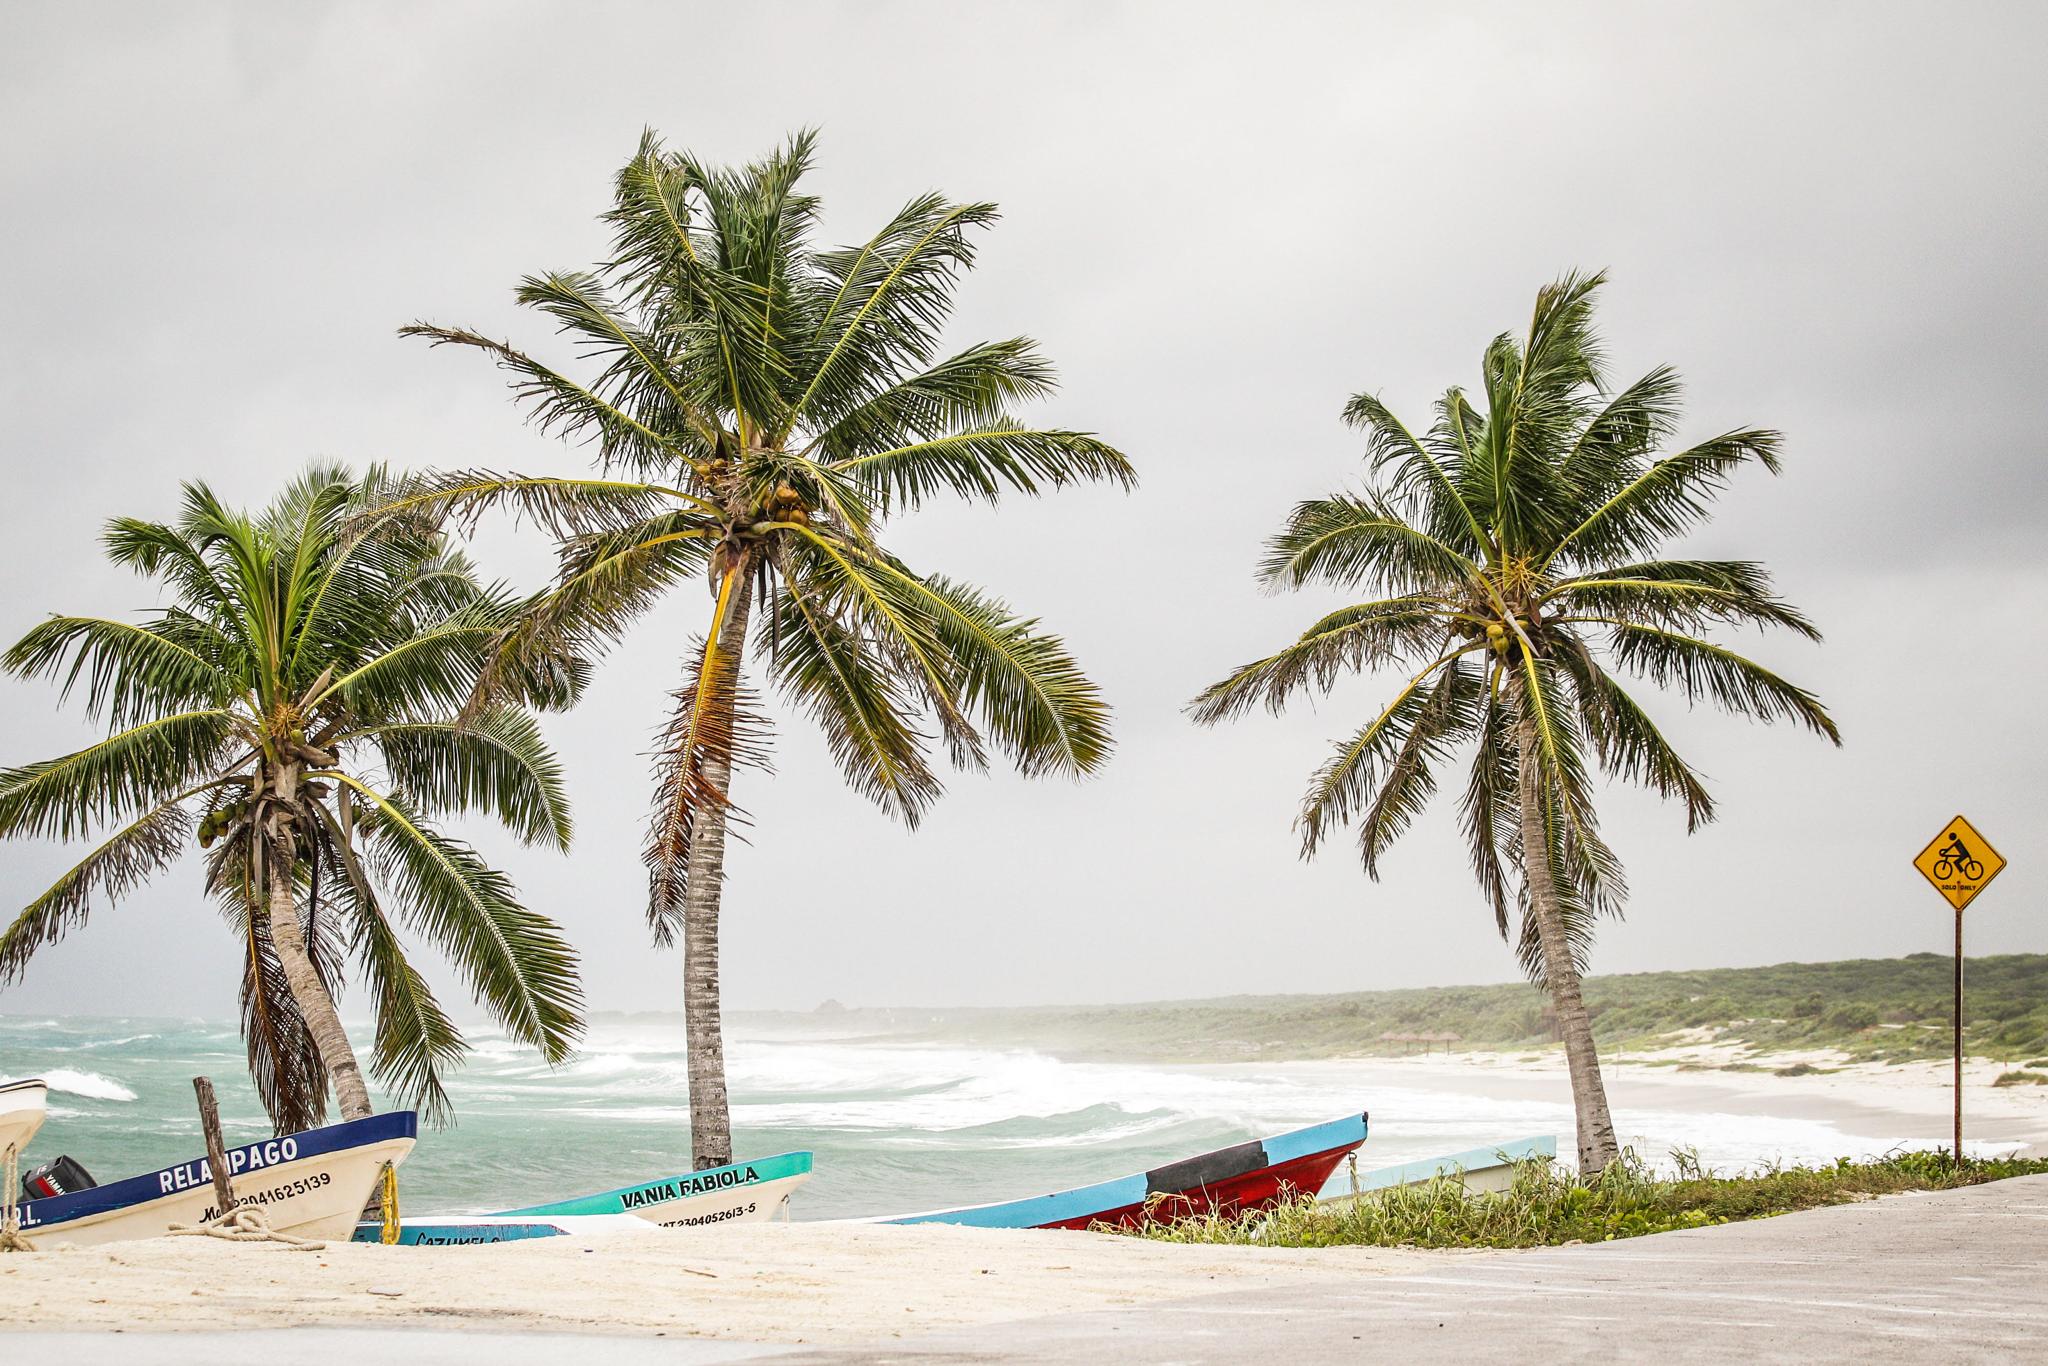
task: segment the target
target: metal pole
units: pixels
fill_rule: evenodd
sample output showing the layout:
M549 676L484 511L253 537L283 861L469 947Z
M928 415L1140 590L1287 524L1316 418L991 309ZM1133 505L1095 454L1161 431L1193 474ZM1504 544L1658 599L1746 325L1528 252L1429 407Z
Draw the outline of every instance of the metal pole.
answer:
M1963 988L1964 970L1963 947L1963 912L1958 908L1955 917L1954 1001L1953 1015L1954 1047L1954 1156L1959 1167L1963 1159L1963 1117L1962 1104L1964 1044Z

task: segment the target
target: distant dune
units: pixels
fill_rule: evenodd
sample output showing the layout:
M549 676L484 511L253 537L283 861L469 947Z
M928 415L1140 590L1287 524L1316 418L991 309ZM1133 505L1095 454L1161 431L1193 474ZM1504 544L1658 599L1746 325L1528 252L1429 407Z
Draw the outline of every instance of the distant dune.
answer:
M1546 1000L1533 987L1515 983L1317 995L1268 995L1076 1007L844 1007L833 1001L813 1012L743 1012L732 1017L736 1025L852 1036L878 1035L1038 1047L1067 1057L1194 1061L1390 1055L1424 1051L1537 1050L1551 1045ZM1945 1056L1950 1048L1951 958L1921 953L1907 957L1588 977L1584 989L1598 1039L1610 1046L1643 1049L1676 1043L1721 1045L1767 1053L1830 1049L1850 1060L1899 1062ZM2048 1064L2048 953L1968 959L1966 1046L1974 1057Z

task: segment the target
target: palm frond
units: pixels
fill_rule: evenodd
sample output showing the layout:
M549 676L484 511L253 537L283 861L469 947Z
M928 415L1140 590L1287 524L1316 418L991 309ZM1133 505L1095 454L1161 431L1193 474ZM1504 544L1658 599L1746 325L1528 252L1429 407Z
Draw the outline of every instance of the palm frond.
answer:
M999 215L993 203L950 204L935 194L914 199L870 241L858 249L820 254L816 259L833 291L817 316L816 359L808 365L808 381L789 409L794 416L845 410L848 398L870 397L906 371L929 364L939 332L948 318L957 277L974 263L970 230L992 224Z
M373 1077L404 1106L420 1111L429 1124L452 1123L453 1109L442 1076L468 1053L466 1041L439 1003L423 975L412 964L399 937L383 911L370 876L350 842L353 820L344 821L322 806L319 845L322 857L331 863L337 885L335 895L348 915L351 947L375 1001L376 1026L371 1067Z
M421 811L432 814L478 809L491 810L502 824L527 843L547 842L566 850L573 830L561 767L530 714L496 705L463 725L448 721L399 721L358 731L353 738L375 742L392 782Z
M1457 659L1444 669L1406 726L1406 732L1378 779L1375 796L1357 821L1362 862L1368 876L1378 879L1380 858L1418 816L1436 791L1434 766L1448 758L1455 745L1471 737L1479 723L1483 671Z
M1674 688L1692 701L1708 698L1722 708L1768 722L1780 719L1794 720L1839 745L1840 731L1816 697L1756 663L1711 642L1642 624L1612 622L1611 639L1618 665L1646 677L1659 686Z
M521 905L506 875L486 865L470 846L441 835L395 795L381 794L352 778L339 780L362 797L366 807L360 826L389 901L413 928L447 956L473 994L512 1039L536 1048L549 1063L565 1059L582 1029L582 992L576 976L576 956L549 919Z
M1512 711L1502 703L1502 665L1488 664L1485 693L1475 725L1476 743L1467 785L1460 804L1460 818L1474 875L1495 915L1496 926L1503 939L1508 938L1510 923L1510 873L1516 846L1519 769Z
M172 618L169 632L113 620L57 616L35 626L0 659L0 666L16 676L61 678L64 698L83 681L85 713L124 729L167 711L218 708L232 700L232 689L216 664L177 639L183 621Z
M843 460L834 466L877 491L885 508L915 508L940 492L995 502L1006 487L1028 494L1084 481L1110 481L1129 489L1136 476L1126 457L1088 432L1028 429L1004 414L994 414L989 424Z
M1599 504L1554 542L1546 557L1545 564L1594 564L1626 555L1641 555L1690 529L1706 516L1710 505L1740 467L1755 461L1774 473L1779 472L1779 432L1749 428L1726 433L1658 460Z
M1386 471L1393 498L1409 497L1430 512L1429 533L1469 558L1483 555L1491 539L1459 485L1465 470L1465 451L1461 442L1447 441L1447 449L1434 452L1405 426L1376 395L1362 392L1352 396L1342 414L1346 424L1366 431L1368 438L1366 458L1372 469ZM1459 397L1454 390L1445 403L1456 403Z
M1455 655L1437 659L1413 676L1373 721L1336 746L1334 753L1313 778L1301 806L1297 827L1302 833L1304 857L1312 856L1329 830L1347 823L1361 807L1366 805L1431 700L1434 691L1428 686L1433 676L1457 663Z
M1689 832L1714 819L1714 803L1698 774L1675 751L1645 711L1607 673L1584 643L1573 640L1558 654L1559 662L1572 679L1582 722L1604 769L1621 777L1648 786L1662 796L1684 801Z
M1817 642L1822 637L1812 621L1772 591L1770 576L1760 564L1736 561L1655 561L1603 569L1556 585L1545 594L1543 602L1559 604L1564 612L1640 620L1648 624L1697 630L1713 624L1777 626Z
M1454 611L1442 599L1430 594L1412 594L1348 606L1325 616L1285 650L1243 666L1203 691L1189 707L1196 722L1206 725L1240 715L1261 703L1276 714L1303 688L1327 692L1342 675L1400 661L1443 642Z
M786 578L771 606L774 647L768 666L787 698L806 709L825 735L833 756L847 780L860 794L889 807L913 827L941 789L924 756L925 738L910 720L920 705L885 659L876 658L863 638L834 617L827 602L813 600L801 578Z
M512 387L516 397L528 406L531 422L544 433L596 439L601 462L643 469L656 468L700 454L702 448L694 442L654 428L590 390L511 346L468 329L444 327L420 321L399 329L400 336L427 338L432 345L459 345L483 351L514 376Z
M150 809L98 845L25 908L0 934L0 984L19 982L36 950L86 922L95 897L114 904L159 871L171 865L186 848L192 822L176 801L192 794L180 794L179 798Z
M1342 495L1299 503L1282 531L1270 540L1259 578L1273 587L1296 587L1322 582L1392 593L1442 591L1478 574L1477 566L1466 556L1404 520L1389 504L1379 498Z
M1027 777L1053 771L1077 777L1097 770L1110 753L1109 707L1060 639L1043 629L1037 619L1018 616L1005 604L973 588L936 576L920 578L891 563L884 571L928 617L931 632L949 659L951 700L956 709L980 722L980 728Z
M176 713L143 722L67 756L0 771L0 837L39 836L72 839L82 836L95 824L119 819L156 804L200 778L226 745L234 719L228 711L208 709Z
M1053 368L1028 337L974 345L921 371L899 379L841 414L812 414L810 426L815 433L808 447L830 462L873 453L902 444L906 436L927 439L976 426L992 425L989 420L1017 403L1048 397L1056 387Z

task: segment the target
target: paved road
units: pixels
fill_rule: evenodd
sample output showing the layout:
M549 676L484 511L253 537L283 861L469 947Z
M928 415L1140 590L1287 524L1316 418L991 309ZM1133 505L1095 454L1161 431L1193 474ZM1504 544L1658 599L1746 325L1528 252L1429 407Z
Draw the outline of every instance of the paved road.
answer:
M1621 1361L1812 1362L2048 1361L2048 1177L2032 1177L1957 1191L1890 1199L1714 1228L1463 1262L1438 1273L1361 1280L1356 1291L1305 1299L1207 1297L1135 1309L1065 1316L895 1345L886 1351L815 1352L774 1357L774 1363L915 1363L1114 1361L1123 1366L1260 1361L1278 1363L1360 1360L1491 1362Z
M368 1330L293 1330L244 1334L26 1335L0 1340L9 1361L172 1366L336 1360L558 1365L566 1357L596 1366L710 1366L747 1360L786 1366L1107 1361L1126 1366L1260 1361L1274 1364L1356 1360L1809 1362L2048 1361L2048 1176L1896 1199L1608 1244L1455 1261L1437 1273L1360 1279L1356 1288L1307 1298L1211 1296L1133 1309L1058 1316L865 1348L818 1350L667 1340Z

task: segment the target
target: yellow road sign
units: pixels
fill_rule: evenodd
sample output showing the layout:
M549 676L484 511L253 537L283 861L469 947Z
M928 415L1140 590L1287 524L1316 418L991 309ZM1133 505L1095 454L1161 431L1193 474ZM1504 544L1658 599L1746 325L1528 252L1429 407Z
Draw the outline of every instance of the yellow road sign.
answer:
M1962 816L1957 815L1914 860L1914 865L1959 913L2006 865L2006 861Z

